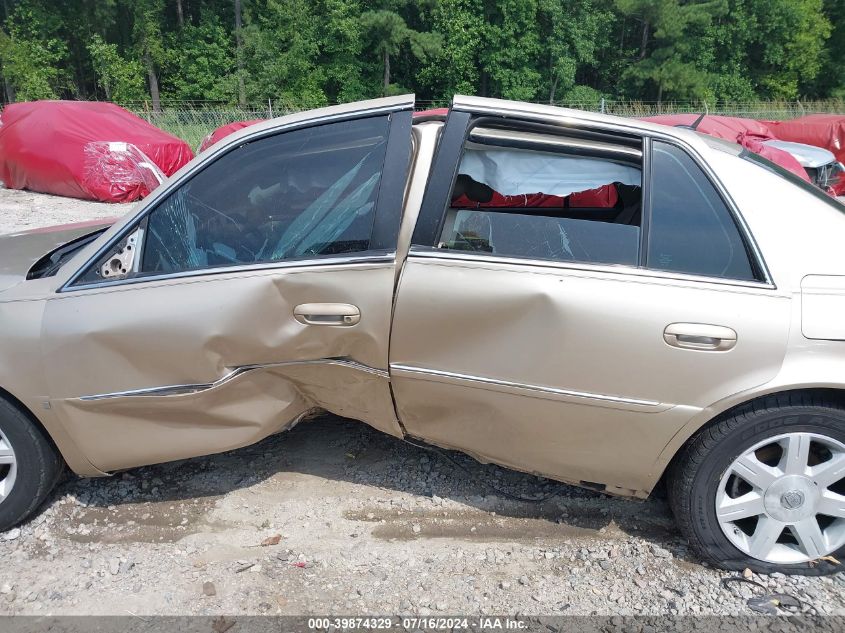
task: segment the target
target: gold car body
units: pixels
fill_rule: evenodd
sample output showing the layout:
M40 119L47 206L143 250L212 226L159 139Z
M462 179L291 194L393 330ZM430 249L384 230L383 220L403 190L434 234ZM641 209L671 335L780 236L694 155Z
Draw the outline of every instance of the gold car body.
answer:
M95 284L70 284L114 238L203 166L240 144L267 134L371 113L410 111L414 97L403 96L297 113L244 129L200 155L65 264L55 276L23 281L21 275L40 254L69 236L45 233L0 237L0 369L0 387L44 426L70 467L80 475L100 475L127 468L235 449L290 427L312 411L323 410L362 421L391 435L414 437L513 468L629 496L646 497L686 439L718 414L767 394L797 389L845 388L845 258L841 257L845 215L789 183L709 143L690 131L562 108L469 97L455 97L451 112L669 140L696 159L734 210L765 276L758 281L737 281L655 271L640 267L529 260L413 246L414 232L445 124L439 119L415 123L398 238L394 252L239 266ZM718 349L683 348L670 343L692 326L726 344ZM350 322L326 326L308 315L334 310Z

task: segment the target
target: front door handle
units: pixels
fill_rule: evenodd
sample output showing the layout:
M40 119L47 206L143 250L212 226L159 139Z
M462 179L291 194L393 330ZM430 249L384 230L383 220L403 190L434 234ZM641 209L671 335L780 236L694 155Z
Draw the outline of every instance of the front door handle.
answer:
M664 331L663 336L666 343L671 346L684 349L704 351L728 351L736 345L737 339L737 333L729 327L692 323L674 323L667 326Z
M360 310L355 305L339 303L310 303L308 304L301 304L295 307L293 313L295 319L302 324L311 325L350 326L357 324L360 320Z

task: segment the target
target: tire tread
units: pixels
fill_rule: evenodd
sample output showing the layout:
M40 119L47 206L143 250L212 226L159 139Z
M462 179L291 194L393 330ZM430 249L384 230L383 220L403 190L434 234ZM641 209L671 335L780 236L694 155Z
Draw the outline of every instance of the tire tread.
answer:
M681 532L704 560L716 567L724 567L724 562L713 556L694 528L694 512L690 505L696 473L708 456L737 428L754 424L755 419L770 413L781 412L785 409L798 408L829 409L840 415L845 411L845 403L820 393L804 391L793 391L759 398L719 416L690 439L672 462L667 474L667 492L671 511Z
M36 459L35 472L37 479L35 493L30 495L29 502L11 514L0 503L0 532L4 531L23 521L34 513L39 507L62 475L64 468L64 463L50 441L40 427L31 420L30 416L13 403L0 396L0 419L9 421L28 437L34 450Z

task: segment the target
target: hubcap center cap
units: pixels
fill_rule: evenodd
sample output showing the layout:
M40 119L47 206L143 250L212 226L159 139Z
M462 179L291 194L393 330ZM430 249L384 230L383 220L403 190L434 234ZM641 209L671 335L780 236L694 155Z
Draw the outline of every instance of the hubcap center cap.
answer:
M809 478L799 475L787 475L779 478L770 485L764 496L764 502L766 513L774 519L787 523L794 523L811 516L815 516L815 508L820 495L818 489Z
M803 493L799 490L791 490L782 494L780 500L783 507L789 510L794 510L799 508L804 504L805 498Z

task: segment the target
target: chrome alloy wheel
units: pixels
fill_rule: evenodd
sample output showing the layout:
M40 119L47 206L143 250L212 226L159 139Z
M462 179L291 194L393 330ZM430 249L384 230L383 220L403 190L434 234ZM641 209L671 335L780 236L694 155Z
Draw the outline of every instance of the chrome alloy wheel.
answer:
M829 555L845 545L845 445L829 437L813 433L794 432L772 437L754 445L733 461L721 478L715 500L717 518L721 528L731 543L744 553L756 559L773 564L801 563Z
M12 491L17 477L17 461L14 449L4 434L0 430L0 503L3 503Z

